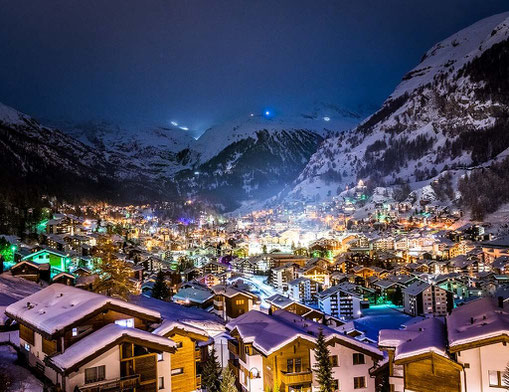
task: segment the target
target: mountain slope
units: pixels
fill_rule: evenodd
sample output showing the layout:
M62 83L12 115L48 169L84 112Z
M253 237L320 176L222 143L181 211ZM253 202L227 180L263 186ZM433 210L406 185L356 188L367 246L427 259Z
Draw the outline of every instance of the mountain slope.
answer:
M193 167L177 174L175 182L181 195L202 197L212 202L225 211L230 211L248 203L261 202L276 195L291 184L302 170L323 139L324 135L342 131L358 124L360 116L332 105L319 104L309 113L293 116L261 116L251 115L210 128L201 136L192 148L199 157Z
M335 195L359 179L369 179L374 184L391 184L429 180L446 168L459 168L482 164L492 159L509 147L509 97L507 93L509 77L509 12L484 19L437 44L425 54L419 65L404 76L401 83L378 111L357 127L336 137L328 138L314 155L297 180L289 197L325 198Z
M154 195L153 189L146 188L144 180L138 182L134 181L128 182L120 181L130 173L127 168L111 164L102 153L53 128L43 126L31 117L0 103L0 147L3 151L0 155L0 178L5 185L2 192L41 193L79 200L85 198L100 200L137 200ZM144 190L143 194L138 191Z

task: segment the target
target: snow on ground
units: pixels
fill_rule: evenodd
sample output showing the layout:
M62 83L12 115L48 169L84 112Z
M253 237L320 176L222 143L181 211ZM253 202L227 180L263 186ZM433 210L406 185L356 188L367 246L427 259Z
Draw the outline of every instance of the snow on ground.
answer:
M9 381L6 390L14 392L14 391L18 392L22 391L27 392L43 392L43 383L34 376L32 374L29 370L17 364L17 353L10 345L0 345L0 374L8 376Z
M19 330L13 330L15 331L10 331L0 332L0 344L3 343L11 343L17 346L19 345Z

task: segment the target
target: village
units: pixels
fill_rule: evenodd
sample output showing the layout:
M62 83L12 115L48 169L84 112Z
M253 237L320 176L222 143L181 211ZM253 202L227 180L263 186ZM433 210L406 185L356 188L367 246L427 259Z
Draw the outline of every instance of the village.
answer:
M160 206L114 206L103 204L76 207L64 204L46 207L41 214L44 218L23 236L0 234L1 273L1 341L17 352L16 366L25 366L47 390L80 391L134 391L157 390L182 392L213 390L220 369L228 368L239 391L306 392L318 390L316 349L324 344L328 349L335 390L386 391L422 390L463 391L491 390L503 386L506 364L493 354L509 357L509 236L496 236L482 224L462 224L461 211L425 203L399 203L388 197L379 202L366 197L364 184L359 183L350 196L327 204L299 202L237 216L223 216L198 208L192 217L164 218Z

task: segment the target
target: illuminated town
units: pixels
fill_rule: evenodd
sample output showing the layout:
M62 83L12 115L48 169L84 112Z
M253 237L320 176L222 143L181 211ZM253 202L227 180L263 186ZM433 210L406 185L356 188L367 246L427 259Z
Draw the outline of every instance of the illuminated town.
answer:
M187 1L20 2L0 1L0 157L0 392L499 392L509 389L509 17L505 0L440 2L283 0L250 2L241 0Z

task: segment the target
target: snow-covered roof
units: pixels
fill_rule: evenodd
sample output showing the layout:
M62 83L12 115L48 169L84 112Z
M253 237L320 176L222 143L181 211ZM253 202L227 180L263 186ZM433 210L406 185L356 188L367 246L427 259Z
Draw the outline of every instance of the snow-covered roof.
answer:
M169 320L165 320L160 326L153 331L154 334L161 336L163 336L174 329L180 329L189 332L208 337L210 335L206 331L200 328L191 325L186 323L175 321Z
M446 350L447 341L446 336L445 324L443 320L439 318L428 318L408 326L404 330L384 329L380 330L378 343L380 347L389 347L395 349L395 360L401 359L417 355L433 352L444 357L448 357Z
M449 343L450 347L458 346L464 344L474 342L479 340L504 335L509 337L509 303L503 303L503 307L499 307L498 300L494 298L486 298L478 299L456 308L447 316L448 334Z
M140 295L139 296L130 296L130 302L149 309L159 312L165 321L171 321L180 322L206 331L210 336L214 336L224 331L225 329L223 320L216 315L199 308L185 307L176 303L168 302Z
M430 284L420 280L414 282L407 287L403 290L406 294L415 296L419 294L425 290L429 287L430 287Z
M315 342L321 328L327 340L336 338L342 341L347 340L349 344L354 345L360 349L382 357L382 353L376 348L348 336L339 334L335 330L324 325L303 318L295 314L282 310L275 311L273 315L269 315L256 310L252 310L227 323L227 328L232 331L237 331L245 343L252 343L254 347L265 355L269 355L299 337L311 342Z
M55 283L7 307L6 312L8 316L34 327L41 331L51 335L61 330L71 324L107 305L113 305L139 314L161 319L159 312L148 309L117 299L98 294L62 284Z
M145 331L139 329L123 327L116 324L109 324L85 337L65 350L65 352L54 356L48 359L50 363L62 370L68 369L91 356L101 349L115 342L122 337L130 337L155 344L170 351L176 347L176 344L170 339Z
M185 287L180 289L173 297L174 300L189 301L201 304L205 302L214 296L214 295L210 290L196 286L197 287Z

